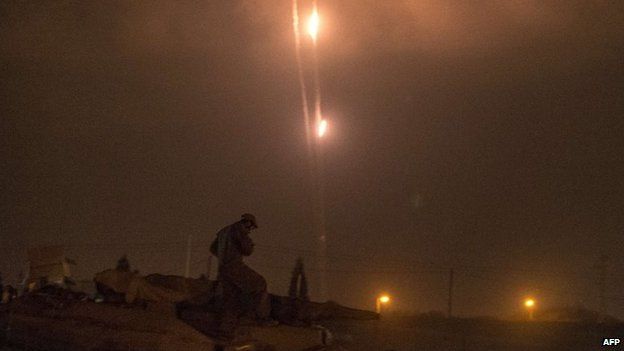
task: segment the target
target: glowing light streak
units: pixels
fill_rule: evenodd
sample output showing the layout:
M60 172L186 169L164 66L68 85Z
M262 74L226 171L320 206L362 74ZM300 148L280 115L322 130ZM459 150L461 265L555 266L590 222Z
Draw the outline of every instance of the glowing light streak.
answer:
M308 155L310 161L312 157L312 143L311 138L309 109L308 105L307 90L305 82L301 52L301 43L299 25L299 19L298 0L293 0L292 4L293 16L293 28L295 39L295 53L298 70L298 77L302 101L302 107L304 118Z
M326 133L328 125L326 120L322 119L318 125L317 131L318 133L318 137L323 137Z
M318 35L320 23L320 18L316 6L315 6L308 20L308 26L307 24L308 33L312 39L314 43L316 43Z

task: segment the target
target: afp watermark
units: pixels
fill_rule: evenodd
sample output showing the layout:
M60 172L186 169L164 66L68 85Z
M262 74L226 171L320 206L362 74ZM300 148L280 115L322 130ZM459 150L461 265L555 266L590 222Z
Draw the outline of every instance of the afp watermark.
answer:
M604 338L603 341L602 345L605 346L617 346L622 341L618 338Z

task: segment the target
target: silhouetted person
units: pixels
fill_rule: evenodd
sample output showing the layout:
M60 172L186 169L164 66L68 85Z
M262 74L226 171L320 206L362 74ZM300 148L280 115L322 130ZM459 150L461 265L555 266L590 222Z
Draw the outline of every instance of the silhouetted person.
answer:
M130 270L130 264L127 258L127 255L125 254L117 261L116 270L125 272L129 272Z
M219 335L225 339L233 338L238 319L244 314L254 313L257 320L263 324L272 324L270 317L270 303L268 297L266 280L258 273L246 265L243 261L243 256L250 256L253 252L254 244L249 235L252 230L257 228L257 222L254 216L248 213L242 215L240 220L220 230L217 234L217 238L212 242L210 250L213 255L217 256L219 264L217 279L221 290L217 292L217 299L221 300L219 304L222 308L219 326Z
M292 272L288 296L292 298L300 299L304 301L309 301L307 281L304 270L303 262L302 258L298 258L296 261L295 267Z

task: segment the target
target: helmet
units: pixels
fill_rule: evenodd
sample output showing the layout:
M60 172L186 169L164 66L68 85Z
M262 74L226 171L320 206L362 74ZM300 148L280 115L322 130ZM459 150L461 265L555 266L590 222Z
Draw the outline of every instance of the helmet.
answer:
M257 222L255 217L254 215L249 213L246 213L241 216L241 217L243 221L247 221L251 222L254 228L258 228Z

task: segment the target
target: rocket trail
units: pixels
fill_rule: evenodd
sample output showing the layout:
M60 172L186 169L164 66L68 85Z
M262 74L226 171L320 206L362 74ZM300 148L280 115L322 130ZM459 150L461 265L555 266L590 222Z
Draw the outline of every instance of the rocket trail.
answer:
M312 157L312 145L309 113L307 93L303 68L301 53L301 43L299 25L298 0L292 0L293 20L293 28L295 39L295 53L298 69L298 76L301 94L304 119L306 134L308 157L310 160Z
M307 23L307 29L312 41L312 67L314 90L314 126L312 124L308 102L308 95L303 61L301 51L301 38L299 17L298 0L292 0L293 18L293 29L295 37L295 51L302 102L306 132L309 168L311 177L313 213L315 232L319 259L317 263L319 270L319 300L324 301L327 297L327 285L326 272L327 268L326 247L325 210L324 198L323 169L321 142L327 128L327 122L323 120L321 112L321 95L319 78L317 46L317 39L319 24L319 18L317 5L317 0L313 0L313 11ZM316 133L312 134L313 127Z
M321 146L321 140L327 127L327 123L322 119L321 104L321 94L319 74L318 49L318 31L320 22L318 12L318 0L313 0L313 11L310 17L308 29L312 40L313 65L315 100L314 108L315 118L315 128L318 132L316 139L315 156L315 179L317 191L316 197L317 246L319 259L317 265L320 272L320 300L323 301L328 298L328 289L326 273L327 269L327 238L325 218L325 196L323 161L323 154Z
M319 79L318 58L317 49L316 51L316 44L313 51L313 57L314 63L313 68L314 86L315 98L314 105L315 121L315 125L317 129L321 127L322 116L321 107L321 92Z
M320 129L321 125L322 116L321 109L321 95L319 78L318 59L318 46L317 41L319 21L318 10L318 5L317 0L313 0L313 11L309 21L309 30L313 43L313 47L312 51L313 55L313 72L314 82L315 102L314 106L315 120L315 127Z

